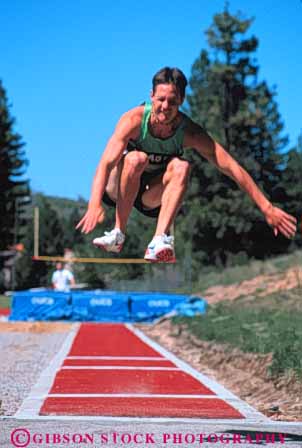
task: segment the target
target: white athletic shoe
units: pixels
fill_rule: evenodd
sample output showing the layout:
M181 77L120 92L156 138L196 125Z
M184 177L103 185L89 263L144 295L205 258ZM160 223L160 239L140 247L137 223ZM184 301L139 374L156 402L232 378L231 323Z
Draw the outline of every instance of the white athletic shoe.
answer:
M120 229L113 229L112 231L108 232L104 232L104 236L97 238L93 239L93 244L99 247L108 252L111 252L118 253L122 250L123 244L125 240L125 236L121 231Z
M153 262L164 262L171 263L176 262L175 254L174 249L174 237L164 234L159 236L155 236L149 244L145 254L144 259Z

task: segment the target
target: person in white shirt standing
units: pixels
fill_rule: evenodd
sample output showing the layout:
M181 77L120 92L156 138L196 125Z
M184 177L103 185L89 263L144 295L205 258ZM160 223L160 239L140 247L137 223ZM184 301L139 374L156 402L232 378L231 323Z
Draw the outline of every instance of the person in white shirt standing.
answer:
M59 263L56 263L56 269L53 274L52 277L52 285L55 291L62 291L66 292L70 291L70 285L75 285L75 281L74 276L71 271L65 268L63 268L63 264L61 262L57 262Z

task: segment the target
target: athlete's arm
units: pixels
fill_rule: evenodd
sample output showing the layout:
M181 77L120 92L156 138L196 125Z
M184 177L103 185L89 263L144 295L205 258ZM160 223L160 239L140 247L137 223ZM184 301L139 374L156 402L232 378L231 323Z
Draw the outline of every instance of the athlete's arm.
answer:
M119 121L114 131L107 144L103 154L97 167L92 186L91 194L87 211L76 227L77 229L82 228L82 233L88 233L92 231L98 223L101 223L105 217L105 212L101 203L104 192L108 181L109 175L113 168L118 164L122 157L123 153L127 146L129 139L136 137L140 127L141 117L139 108L135 108L123 115Z
M242 190L244 190L256 204L264 215L267 222L273 229L276 236L279 232L289 238L294 237L296 230L296 218L288 214L271 203L264 195L244 168L218 143L214 140L199 126L191 121L185 134L184 146L194 148L200 155L204 157L226 175L234 180Z

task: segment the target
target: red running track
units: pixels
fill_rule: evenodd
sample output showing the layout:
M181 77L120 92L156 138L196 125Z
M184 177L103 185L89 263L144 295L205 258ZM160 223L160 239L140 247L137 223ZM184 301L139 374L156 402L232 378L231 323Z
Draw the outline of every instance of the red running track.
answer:
M1 315L4 316L9 316L11 311L11 309L9 308L0 308L0 317Z
M123 324L98 324L87 323L82 324L69 353L56 375L52 386L40 410L40 415L83 416L150 417L169 417L223 419L232 419L245 418L241 413L216 395L213 391L144 342Z

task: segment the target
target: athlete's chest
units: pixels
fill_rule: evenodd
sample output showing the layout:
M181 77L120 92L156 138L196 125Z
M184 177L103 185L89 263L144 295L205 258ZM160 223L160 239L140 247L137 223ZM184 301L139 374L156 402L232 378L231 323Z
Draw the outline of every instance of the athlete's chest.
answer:
M163 164L167 162L171 156L170 155L162 154L158 154L152 153L148 155L149 164L154 165L159 165Z

